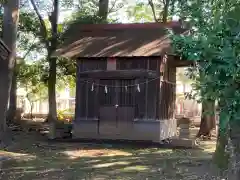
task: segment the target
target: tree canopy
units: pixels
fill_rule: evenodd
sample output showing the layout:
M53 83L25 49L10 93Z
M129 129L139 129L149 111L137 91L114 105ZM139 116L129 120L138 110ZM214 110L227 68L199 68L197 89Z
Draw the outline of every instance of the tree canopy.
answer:
M186 36L173 36L173 46L176 54L187 60L195 61L195 65L189 69L189 76L195 80L194 87L200 94L201 100L207 99L211 99L218 102L220 114L220 140L223 138L230 138L230 144L225 141L224 147L233 145L233 156L239 153L237 149L238 143L235 138L239 132L240 122L239 118L240 112L240 94L239 87L240 73L239 58L240 52L239 46L240 36L239 32L240 26L238 13L240 9L240 1L232 0L228 1L218 0L211 1L211 2L203 0L193 0L190 4L185 5L183 14L190 24L192 28L190 34ZM236 157L231 163L234 165L240 161ZM240 170L235 168L236 169L235 173Z

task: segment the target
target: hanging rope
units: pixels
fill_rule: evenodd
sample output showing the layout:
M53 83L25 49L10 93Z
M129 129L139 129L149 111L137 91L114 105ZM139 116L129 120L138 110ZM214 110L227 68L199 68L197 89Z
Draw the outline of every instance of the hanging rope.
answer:
M103 84L99 84L94 82L95 79L92 79L92 81L86 80L84 80L80 79L80 81L85 83L92 84L92 89L94 89L94 86L101 86L107 88L105 87L114 88L123 88L128 89L130 87L136 87L137 85L138 89L140 85L143 85L153 81L157 80L161 78L161 76L158 77L153 79L147 80L146 81L134 84L121 86L116 86ZM176 85L176 83L168 81L169 80L160 80L160 82L164 82L168 84L175 85Z

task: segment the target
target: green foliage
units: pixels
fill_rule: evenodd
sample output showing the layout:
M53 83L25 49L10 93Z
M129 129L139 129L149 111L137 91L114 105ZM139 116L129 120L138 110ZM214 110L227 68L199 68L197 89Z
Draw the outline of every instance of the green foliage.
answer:
M168 12L167 13L167 20L171 20L173 16L178 15L180 15L181 10L180 12L181 3L185 2L186 1L174 0L147 0L143 1L135 1L137 2L133 5L128 6L127 10L127 14L129 18L130 21L135 22L152 22L156 21L158 22L162 22L164 17L164 13ZM155 19L154 17L155 15Z
M127 10L127 14L131 21L136 22L153 22L154 20L152 13L152 11L150 7L147 3L141 2L139 2L133 5L128 7Z
M72 17L66 22L65 23L64 28L60 37L60 43L69 35L71 35L71 30L72 30L79 27L79 25L89 24L93 24L108 23L108 22L104 20L97 16L95 11L93 9L92 12L87 11L89 10L88 8L86 9L82 9L72 14ZM59 68L58 70L58 74L61 78L61 75L72 76L72 78L75 78L76 70L76 63L69 59L63 58L59 57L61 58L58 58L57 64Z
M172 36L174 52L183 59L194 61L195 65L189 69L188 76L195 81L194 86L195 89L200 96L200 101L213 100L217 101L218 103L220 114L219 141L215 155L215 161L220 168L227 168L229 162L233 163L228 159L232 157L226 149L231 145L227 140L237 141L233 139L238 135L238 131L233 131L240 128L240 87L239 85L240 79L240 19L239 15L240 7L240 0L234 0L225 1L221 0L213 0L211 3L206 0L192 0L190 4L186 5L183 13L189 21L193 31L187 36ZM236 142L233 146L234 153L238 153L236 150Z
M18 87L23 88L25 89L27 98L29 100L32 102L34 102L41 99L46 99L47 97L47 90L45 85L42 80L43 73L44 73L43 69L44 67L42 63L40 62L36 62L32 64L26 64L24 61L17 65L17 77Z
M195 66L189 68L189 77L195 80L194 87L200 95L201 101L210 99L218 101L221 113L220 126L221 132L225 132L228 121L236 121L240 123L239 117L240 113L240 91L239 87L240 77L240 45L240 37L239 33L240 27L240 18L238 15L240 8L240 1L231 0L227 2L220 0L216 0L211 3L206 0L193 0L191 4L185 7L186 11L184 12L194 30L189 36L173 36L173 42L174 52L179 55L184 59L195 61Z
M40 22L35 20L37 19L37 17L35 13L30 11L21 10L20 15L19 27L17 28L19 28L19 32L30 33L34 35L34 36L38 36L39 38L41 35L40 30L39 26L40 28Z
M72 122L74 116L74 112L75 113L73 109L66 109L62 110L57 110L57 114L58 120L63 121Z

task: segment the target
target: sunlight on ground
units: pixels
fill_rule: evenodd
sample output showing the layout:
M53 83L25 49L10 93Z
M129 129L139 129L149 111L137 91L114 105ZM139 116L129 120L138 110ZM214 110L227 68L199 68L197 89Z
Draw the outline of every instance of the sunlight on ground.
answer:
M122 171L126 171L124 172L131 171L145 171L150 169L146 166L141 165L137 165L135 166L129 166L122 169Z
M151 153L154 154L163 154L166 155L164 154L169 154L173 153L173 150L171 149L157 149ZM144 153L143 152L143 154L144 154Z
M80 150L82 149L78 150L66 151L62 152L63 154L69 157L69 159L76 159L80 157L100 157L105 156L105 157L122 156L131 156L132 154L130 153L118 150L109 150L105 149L89 150Z
M94 165L93 164L93 168L100 168L113 166L118 165L126 165L130 164L130 162L124 161L120 161L118 162L111 163L107 163Z
M106 144L82 143L72 143L68 142L58 143L52 143L40 139L36 141L36 136L31 135L17 136L16 143L6 151L0 151L0 156L5 157L10 157L10 161L3 161L0 173L0 179L9 180L15 180L19 179L28 180L66 180L70 179L75 180L85 179L92 180L104 180L113 179L126 180L130 179L141 180L157 180L161 179L168 180L178 180L183 179L200 180L204 174L208 173L210 174L214 173L211 169L211 162L212 154L215 149L215 142L211 141L200 141L200 149L171 149L152 147L139 147L132 145L116 145L106 146Z
M36 156L28 154L20 153L11 152L5 151L1 151L0 149L0 157L5 157L11 159L22 160L26 160L24 161L29 160L37 159L36 158Z
M214 141L205 141L207 142L203 142L202 141L201 146L203 146L204 152L209 153L214 153L216 148L216 142Z

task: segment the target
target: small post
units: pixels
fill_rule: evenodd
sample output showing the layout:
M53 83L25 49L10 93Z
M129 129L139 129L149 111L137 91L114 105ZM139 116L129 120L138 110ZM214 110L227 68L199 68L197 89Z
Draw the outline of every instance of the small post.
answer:
M180 127L179 136L181 138L190 138L190 132L191 120L188 118L183 117L183 118L180 119L179 122L180 120L179 124L180 122L179 127Z

